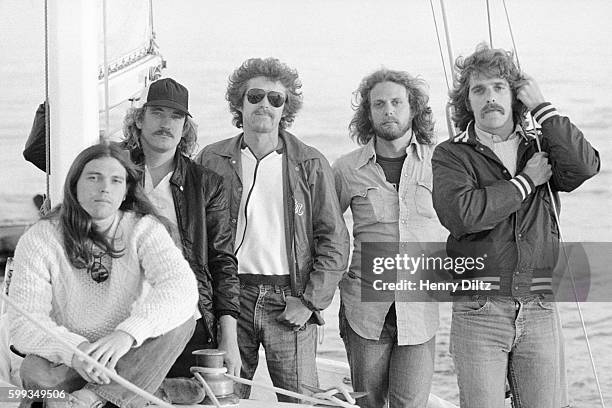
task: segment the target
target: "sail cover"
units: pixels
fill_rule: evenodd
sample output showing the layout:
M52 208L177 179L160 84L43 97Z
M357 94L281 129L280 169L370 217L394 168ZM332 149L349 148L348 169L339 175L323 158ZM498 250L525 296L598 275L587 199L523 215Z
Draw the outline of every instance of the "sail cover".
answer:
M107 58L110 73L115 72L151 53L155 53L153 40L151 0L108 0L96 2L100 9L99 34L98 60L100 69L99 80L104 77L104 48L106 47ZM103 12L102 8L106 6L106 36L104 35Z
M152 0L106 0L96 2L99 9L98 84L98 103L100 118L100 129L105 137L114 139L119 138L123 116L134 100L151 81L158 78L165 65L155 42L155 35L153 29L153 19ZM108 66L108 82L104 75ZM106 14L106 23L104 24L104 10Z

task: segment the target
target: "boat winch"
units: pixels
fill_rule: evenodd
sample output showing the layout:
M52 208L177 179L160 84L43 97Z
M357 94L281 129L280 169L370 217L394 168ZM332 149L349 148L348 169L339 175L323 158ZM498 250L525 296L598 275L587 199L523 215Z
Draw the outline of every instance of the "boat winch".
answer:
M239 407L239 398L234 392L234 381L226 376L227 370L223 363L226 352L218 349L202 349L193 351L196 358L196 365L190 369L195 378L202 383L206 391L206 397L201 404L226 407Z

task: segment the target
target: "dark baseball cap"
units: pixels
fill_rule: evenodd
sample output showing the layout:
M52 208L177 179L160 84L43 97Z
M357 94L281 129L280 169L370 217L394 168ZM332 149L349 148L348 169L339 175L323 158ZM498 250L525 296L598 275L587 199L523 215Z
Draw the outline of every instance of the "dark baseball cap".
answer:
M188 110L188 89L171 78L164 78L151 83L148 91L146 103L142 106L158 106L176 109L191 117L191 115Z

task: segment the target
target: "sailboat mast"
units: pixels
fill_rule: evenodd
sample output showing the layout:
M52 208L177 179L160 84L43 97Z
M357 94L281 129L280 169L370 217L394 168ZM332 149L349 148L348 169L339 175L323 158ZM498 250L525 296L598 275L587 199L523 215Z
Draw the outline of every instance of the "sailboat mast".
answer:
M49 90L48 113L50 117L50 163L51 175L49 195L53 206L61 202L63 197L63 184L70 165L81 150L97 142L99 137L99 125L97 84L98 68L97 59L99 10L96 2L77 0L48 0L48 62L48 84Z

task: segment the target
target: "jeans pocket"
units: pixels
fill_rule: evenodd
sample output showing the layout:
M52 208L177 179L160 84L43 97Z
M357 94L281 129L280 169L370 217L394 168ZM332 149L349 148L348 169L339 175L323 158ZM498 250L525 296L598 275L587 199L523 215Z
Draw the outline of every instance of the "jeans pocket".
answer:
M550 301L546 301L540 298L540 299L537 300L537 303L540 308L544 310L548 310L553 311L554 309L554 302Z
M453 302L452 309L453 315L470 315L481 314L486 312L490 309L491 302L490 298L486 296L477 296L469 300L462 300Z

